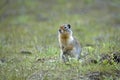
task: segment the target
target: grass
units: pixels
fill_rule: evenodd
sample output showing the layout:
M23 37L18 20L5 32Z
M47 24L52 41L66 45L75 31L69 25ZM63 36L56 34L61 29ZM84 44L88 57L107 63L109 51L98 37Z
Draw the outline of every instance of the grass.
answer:
M28 79L33 80L41 79L46 80L69 80L71 79L76 80L81 79L86 80L88 75L94 72L100 72L106 75L100 76L100 80L112 80L114 79L119 80L119 74L118 77L116 73L120 71L119 64L113 63L111 66L108 62L94 64L92 63L86 63L84 62L90 58L99 61L100 55L107 54L111 55L112 52L120 52L120 42L119 44L120 39L119 35L120 33L119 20L120 22L119 5L119 0L111 1L105 1L103 2L99 0L83 0L77 1L51 0L52 1L44 0L45 1L39 0L17 0L19 1L9 2L2 7L0 11L0 18L1 16L0 23L0 80L24 80ZM59 60L59 46L57 38L57 31L60 25L65 23L69 23L72 25L72 29L74 34L80 42L84 49L83 57L85 53L88 56L80 58L84 61L79 63L74 60L71 60L70 65L66 65ZM5 2L2 0L1 5ZM99 4L103 5L105 6L100 6ZM85 46L89 44L90 46ZM105 3L106 5L102 4Z

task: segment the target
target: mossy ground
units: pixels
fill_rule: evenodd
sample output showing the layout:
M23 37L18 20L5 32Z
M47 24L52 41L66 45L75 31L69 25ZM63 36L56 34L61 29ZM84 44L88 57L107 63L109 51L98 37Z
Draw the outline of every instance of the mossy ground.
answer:
M106 1L100 0L44 0L11 0L7 1L2 0L0 4L0 41L0 80L22 80L31 79L38 80L38 79L45 80L74 80L89 79L84 76L89 76L89 74L93 74L94 72L99 73L99 72L104 74L98 79L104 80L102 79L108 80L119 79L120 64L115 63L109 64L107 60L102 63L99 62L95 64L91 63L87 63L88 58L93 59L99 61L101 55L107 54L111 56L111 53L116 52L120 52L120 1L118 0L111 1L107 0ZM60 54L58 41L57 36L57 32L60 25L65 23L68 23L72 25L72 29L74 34L81 44L84 49L83 56L81 56L81 62L77 62L73 59L70 63L70 65L66 65L59 61L59 54ZM84 56L84 54L87 55L88 56Z

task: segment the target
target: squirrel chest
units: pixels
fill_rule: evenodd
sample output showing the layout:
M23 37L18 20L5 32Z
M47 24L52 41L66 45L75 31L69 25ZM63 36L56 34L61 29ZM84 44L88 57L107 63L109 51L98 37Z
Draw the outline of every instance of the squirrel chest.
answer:
M73 44L72 44L74 39L73 38L71 35L67 34L62 34L58 37L61 37L59 38L61 43L64 48L68 48L72 49L73 48Z

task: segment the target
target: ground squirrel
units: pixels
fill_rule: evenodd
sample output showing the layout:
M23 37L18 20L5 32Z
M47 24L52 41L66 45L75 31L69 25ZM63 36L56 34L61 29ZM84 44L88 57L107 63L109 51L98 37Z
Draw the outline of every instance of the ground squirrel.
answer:
M68 59L69 56L72 57L76 58L78 61L80 58L80 54L82 50L80 45L78 41L73 37L73 33L71 29L71 25L69 24L64 24L60 26L58 33L58 38L61 51L61 55L60 55L62 60L65 62L69 61L69 57Z

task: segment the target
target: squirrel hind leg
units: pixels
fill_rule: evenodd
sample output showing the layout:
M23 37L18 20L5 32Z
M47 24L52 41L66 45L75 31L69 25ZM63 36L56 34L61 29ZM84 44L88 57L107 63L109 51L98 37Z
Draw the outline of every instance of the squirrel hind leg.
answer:
M62 60L64 63L69 62L69 59L67 55L63 54L61 56Z
M80 59L80 55L76 55L75 57L77 60L78 62Z
M80 59L80 55L78 58L77 56L77 61L81 60Z

